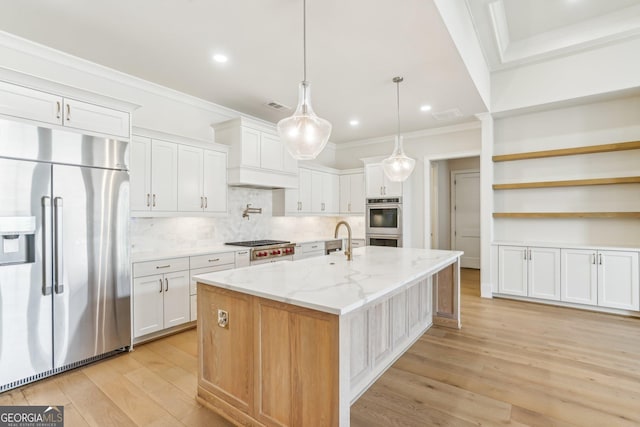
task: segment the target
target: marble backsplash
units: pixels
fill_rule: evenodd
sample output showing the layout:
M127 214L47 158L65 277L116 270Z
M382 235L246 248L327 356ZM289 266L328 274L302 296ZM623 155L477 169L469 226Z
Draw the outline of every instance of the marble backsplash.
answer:
M350 223L355 237L364 238L364 216L343 218L338 217L272 217L272 190L237 187L228 187L228 216L218 217L132 218L130 236L132 254L162 250L187 250L215 246L225 242L264 239L271 239L297 241L307 241L332 237L337 221L344 219ZM251 214L249 219L242 218L242 213L248 203L257 208L262 208L262 214ZM340 235L347 236L343 227Z

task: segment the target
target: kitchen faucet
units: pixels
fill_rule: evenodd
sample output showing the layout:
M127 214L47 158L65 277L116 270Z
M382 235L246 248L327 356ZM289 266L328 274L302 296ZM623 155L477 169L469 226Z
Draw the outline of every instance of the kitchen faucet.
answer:
M334 236L336 238L338 237L338 233L340 225L345 225L347 230L348 236L347 243L347 247L345 251L345 255L346 255L348 261L352 261L352 231L350 225L345 221L339 221L336 225Z

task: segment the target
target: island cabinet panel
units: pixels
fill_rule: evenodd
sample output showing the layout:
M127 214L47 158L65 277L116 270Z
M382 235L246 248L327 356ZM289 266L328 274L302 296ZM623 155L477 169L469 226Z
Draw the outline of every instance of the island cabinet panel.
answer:
M199 380L200 386L223 402L219 402L220 408L226 408L225 402L246 413L250 412L253 399L253 376L251 359L254 352L252 318L253 314L251 297L240 293L201 285L198 289L198 322L199 344L202 350L200 354L207 355L199 359L201 376ZM218 326L218 310L225 310L228 314L228 324L225 328Z
M350 348L350 376L351 382L357 382L363 375L367 373L370 367L369 360L369 347L368 343L369 331L369 311L363 311L355 313L351 318L350 321L351 350Z
M412 286L407 289L407 317L408 329L409 335L421 326L421 322L422 318L421 313L421 302L420 295L422 282L418 282Z
M374 305L370 310L371 333L370 337L371 343L371 349L374 365L378 364L380 360L387 356L391 350L390 317L390 304L388 300L381 303Z
M407 337L407 310L406 303L407 305L406 291L393 296L391 300L391 319L392 347L398 347Z
M422 321L427 320L429 324L431 322L433 310L433 295L432 278L430 277L422 279L419 285L420 287L420 315Z

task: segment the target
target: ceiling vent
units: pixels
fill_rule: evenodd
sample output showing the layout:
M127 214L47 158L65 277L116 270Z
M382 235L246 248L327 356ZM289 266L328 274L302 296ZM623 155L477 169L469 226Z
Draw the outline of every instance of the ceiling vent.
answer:
M277 102L275 101L269 101L264 105L271 109L278 111L284 111L291 110L291 107L285 105Z
M433 118L438 121L450 121L458 118L463 117L463 115L461 111L457 108L453 108L453 109L446 110L432 113Z

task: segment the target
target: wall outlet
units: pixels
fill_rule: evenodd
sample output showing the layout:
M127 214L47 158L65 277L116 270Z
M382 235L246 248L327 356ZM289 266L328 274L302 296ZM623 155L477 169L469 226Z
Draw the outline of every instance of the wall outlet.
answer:
M228 328L228 324L229 320L228 312L224 310L218 309L218 323L219 327L224 328Z

